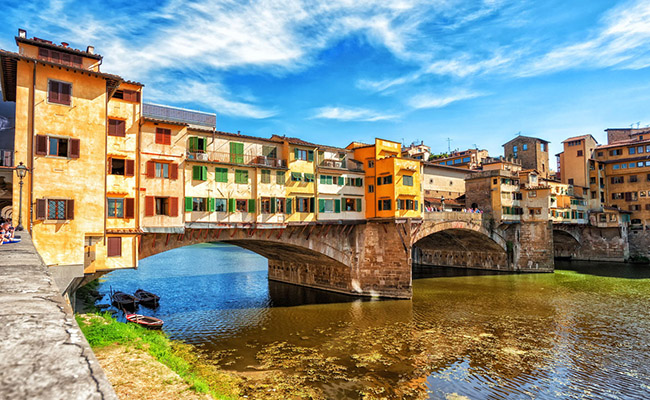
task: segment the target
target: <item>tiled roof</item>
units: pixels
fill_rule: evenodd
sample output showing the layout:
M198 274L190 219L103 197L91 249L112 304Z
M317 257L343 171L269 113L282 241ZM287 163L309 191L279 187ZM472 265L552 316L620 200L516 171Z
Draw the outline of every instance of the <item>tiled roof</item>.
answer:
M602 149L614 148L617 147L634 145L641 144L645 144L650 143L650 138L642 140L633 139L622 141L617 142L613 144L601 145L597 146L595 149L596 151Z
M16 44L21 43L31 44L31 45L53 49L59 51L77 55L98 60L101 60L103 57L99 54L90 53L86 51L81 50L54 44L50 41L35 38L31 39L18 37L15 36Z
M224 136L241 139L245 139L261 141L268 142L277 143L277 141L270 139L256 136L240 134L241 133L232 133L218 130L213 132L216 135ZM202 128L192 126L190 130L203 132L207 132L212 133L212 129Z
M591 137L597 144L597 140L590 134L585 134L587 135L582 135L568 138L561 142L562 143L563 143L576 140L585 139L589 137Z
M346 152L346 149L332 146L324 145L317 144L305 141L301 139L293 137L282 136L276 135L272 135L270 140L275 141L286 141L291 144L295 145L318 148L321 149L327 149L339 152Z
M519 135L502 145L503 146L504 146L512 142L521 138L525 138L537 140L546 143L550 143L550 142L543 139L529 136L521 135Z

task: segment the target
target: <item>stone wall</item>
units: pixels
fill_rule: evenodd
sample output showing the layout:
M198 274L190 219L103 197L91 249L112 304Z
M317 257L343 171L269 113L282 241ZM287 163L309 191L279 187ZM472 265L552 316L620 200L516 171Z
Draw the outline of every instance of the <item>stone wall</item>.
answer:
M628 232L629 248L629 253L630 257L638 256L642 256L650 258L650 230L632 230Z
M523 222L519 224L510 225L505 231L507 239L509 243L509 254L512 264L512 270L516 271L535 272L552 272L554 268L553 237L551 222L546 221L542 222Z
M569 258L576 260L595 261L605 261L622 262L630 257L633 238L631 235L628 247L628 232L625 228L613 227L607 227L601 228L593 226L583 225L572 225L568 226L556 226L553 233L554 245L554 256ZM641 239L637 241L639 250L643 250L644 240L640 236ZM645 242L645 246L650 245L650 237ZM645 247L646 252L649 250Z

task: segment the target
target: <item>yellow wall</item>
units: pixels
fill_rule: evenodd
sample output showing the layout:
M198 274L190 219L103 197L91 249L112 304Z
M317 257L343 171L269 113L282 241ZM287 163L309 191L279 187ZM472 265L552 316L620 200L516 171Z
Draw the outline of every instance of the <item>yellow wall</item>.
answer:
M287 216L287 222L308 221L315 221L318 206L316 196L316 168L317 152L315 148L311 147L286 144L286 153L288 156L288 164L289 170L286 174L286 197L292 199L292 213ZM302 213L296 212L296 197L303 197L314 198L314 204L315 208L314 212L308 213ZM295 148L307 151L311 150L314 151L314 161L295 160ZM314 182L309 182L299 181L295 182L291 180L291 172L314 174Z

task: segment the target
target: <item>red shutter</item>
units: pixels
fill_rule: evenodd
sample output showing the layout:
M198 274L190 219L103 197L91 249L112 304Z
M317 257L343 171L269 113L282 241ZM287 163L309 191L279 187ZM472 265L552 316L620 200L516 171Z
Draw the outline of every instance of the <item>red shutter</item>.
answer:
M149 178L155 178L155 162L153 161L147 161L147 169L146 176Z
M162 129L163 131L163 144L171 145L171 129Z
M174 163L170 164L170 179L175 180L179 179L178 178L178 165Z
M42 220L46 219L47 213L47 203L46 199L37 199L36 202L36 219L38 220Z
M62 54L61 55L61 63L68 66L71 66L71 55L64 53Z
M72 62L75 67L81 68L83 67L82 58L79 56L73 56Z
M47 155L48 139L48 137L44 135L36 135L35 152L36 155Z
M59 103L60 99L59 94L59 82L53 81L49 81L49 86L48 101L50 102Z
M59 97L60 95L60 103L63 104L67 105L71 105L71 84L61 83L59 83L60 92Z
M51 52L50 50L50 61L55 63L59 63L60 61L60 57L61 53L52 50Z
M39 59L47 61L49 60L49 50L44 48L39 48L39 50L38 55Z
M155 143L159 144L163 144L162 128L158 128L157 126L155 136Z
M108 130L108 135L115 136L117 135L117 121L112 119L109 119Z
M125 160L125 176L134 176L134 160L130 160L129 159Z
M69 149L68 153L69 158L71 158L75 159L79 158L80 152L80 140L78 139L69 139Z
M107 174L110 175L112 170L112 157L108 157L107 164Z
M126 121L122 120L118 120L117 122L116 131L116 135L118 136L125 137L126 131L125 133L126 127Z
M125 198L125 218L130 219L134 218L135 210L135 205L134 198Z
M107 240L107 256L110 257L120 257L121 255L121 241L122 237L108 237Z
M169 211L169 215L173 217L177 217L178 215L178 197L173 197L169 199L169 206L170 204Z
M155 197L151 196L146 196L145 199L145 216L154 216L155 201Z
M74 218L74 200L66 200L66 212L65 210L66 216L66 220L73 220Z

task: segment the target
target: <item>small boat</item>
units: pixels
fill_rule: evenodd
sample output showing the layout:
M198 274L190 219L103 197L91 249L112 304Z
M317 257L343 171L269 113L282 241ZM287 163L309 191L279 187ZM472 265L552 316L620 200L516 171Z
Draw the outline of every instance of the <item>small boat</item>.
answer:
M137 299L140 304L147 306L154 307L158 306L158 304L160 297L157 295L147 291L139 289L134 293L135 298Z
M125 317L129 322L135 323L147 328L152 329L161 329L163 325L163 321L159 319L154 317L137 314L126 314Z
M119 291L118 291L111 294L111 301L115 304L120 308L128 308L135 309L137 301L135 297L129 294Z

